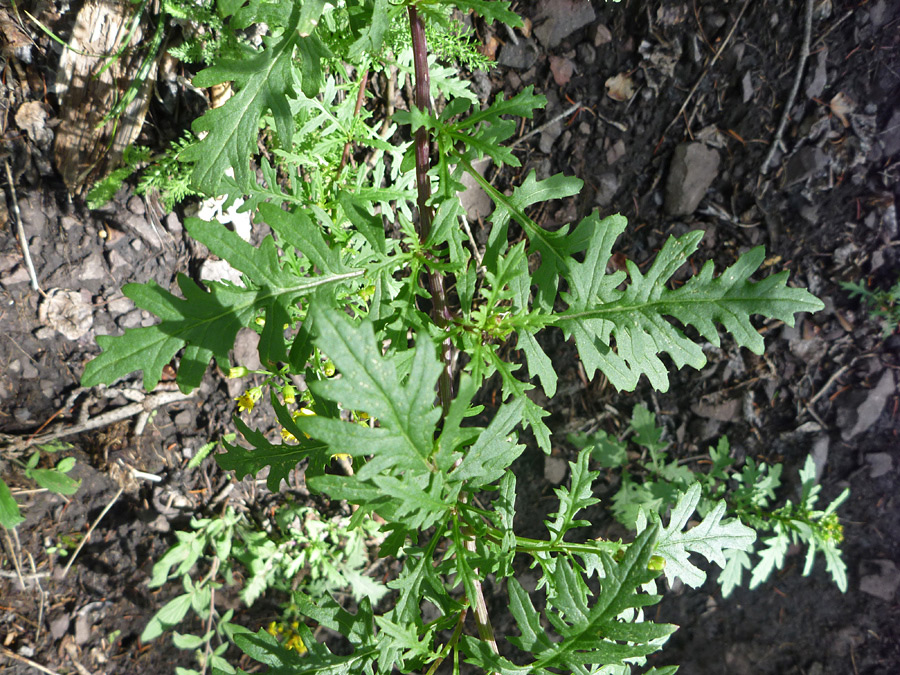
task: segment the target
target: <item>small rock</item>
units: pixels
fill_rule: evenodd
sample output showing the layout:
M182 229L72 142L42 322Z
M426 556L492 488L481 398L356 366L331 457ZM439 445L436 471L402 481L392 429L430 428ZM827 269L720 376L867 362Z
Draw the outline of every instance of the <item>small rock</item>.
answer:
M575 64L569 59L560 56L550 55L550 68L555 82L558 86L563 87L569 82L575 71Z
M824 151L816 147L805 146L794 153L787 162L785 169L785 188L805 181L818 173L826 171L828 164L828 158Z
M860 591L889 602L893 602L897 589L900 585L900 570L892 560L872 560L867 563L880 569L877 573L867 575L862 577L860 583Z
M742 409L741 400L737 398L720 400L716 400L715 396L705 397L691 406L692 412L701 417L722 422L730 422L740 418Z
M843 440L848 441L868 429L876 423L888 399L896 393L896 385L891 370L886 370L881 377L875 387L868 392L865 399L857 409L857 421L851 429L845 429L842 434Z
M82 263L82 267L80 276L81 280L99 280L104 278L106 271L102 257L99 252L93 252Z
M111 250L108 254L107 258L111 269L114 272L130 266L129 264L118 250Z
M551 154L554 148L556 142L563 130L562 121L558 120L545 128L542 133L540 138L539 147L542 153L547 154Z
M675 216L689 216L696 210L718 173L720 158L718 152L699 143L686 143L678 146L674 151L666 187L665 209L668 214Z
M251 370L255 370L261 367L258 349L260 339L260 335L254 331L248 328L241 328L235 339L233 354L234 364L246 367Z
M824 48L816 54L816 64L812 79L809 83L806 89L806 95L810 98L817 98L821 96L827 83L827 59L828 51Z
M568 468L567 462L560 457L548 456L545 458L544 477L551 485L558 485L562 483L566 476Z
M174 212L170 212L165 219L165 225L170 234L174 236L180 235L182 233L183 229L181 222L178 217Z
M866 463L870 466L869 474L870 478L875 479L887 474L893 470L893 460L890 454L882 451L877 453L870 453L866 455Z
M142 318L140 309L136 308L119 317L116 323L121 329L135 328L141 325Z
M588 65L592 65L596 59L596 49L589 43L585 42L578 45L577 52L579 62Z
M228 281L238 286L244 287L241 278L241 273L233 268L226 260L211 260L207 259L202 263L199 274L201 280L208 281Z
M594 29L593 41L594 47L599 47L612 41L612 35L610 29L605 25L601 23L596 25Z
M608 148L606 152L607 165L612 165L624 156L626 151L625 142L621 139L619 139Z
M132 300L125 296L120 296L109 301L107 307L109 312L114 315L121 315L130 311L134 308L134 304Z
M500 51L498 59L498 64L505 67L521 70L526 70L535 64L539 54L539 50L532 40L519 39L519 43L507 42Z
M597 192L595 196L595 204L599 206L609 206L612 202L615 195L619 188L619 182L615 173L609 172L605 172L598 177L597 182Z
M487 217L493 209L493 201L470 174L464 173L460 182L467 188L459 194L459 198L469 220L475 222ZM483 176L490 165L492 160L488 157L472 162L473 168Z
M50 630L51 634L55 640L60 640L68 631L70 620L69 616L63 615L53 620L50 625Z
M881 137L884 149L885 156L893 156L900 152L900 109L893 112L885 128L881 133Z
M127 202L127 207L130 212L138 216L141 216L145 214L145 206L144 202L141 198L134 194Z
M743 103L747 103L752 99L755 92L752 82L752 76L750 70L747 70L744 75L741 82L742 90L742 97Z
M180 429L188 429L192 424L195 416L189 411L185 410L180 412L175 416L173 421L176 427Z
M590 0L540 0L537 14L534 20L537 25L534 30L535 35L544 47L553 48L559 45L562 40L581 28L589 24L595 20L595 13Z
M10 273L3 276L2 282L5 287L10 287L19 284L28 282L30 278L27 270L23 265L19 265Z
M827 435L822 435L815 440L811 454L813 458L815 466L815 475L816 483L819 483L824 472L828 457L829 452L830 440Z
M38 369L35 366L30 359L23 362L22 367L21 374L22 378L27 379L34 379L38 377L39 373Z

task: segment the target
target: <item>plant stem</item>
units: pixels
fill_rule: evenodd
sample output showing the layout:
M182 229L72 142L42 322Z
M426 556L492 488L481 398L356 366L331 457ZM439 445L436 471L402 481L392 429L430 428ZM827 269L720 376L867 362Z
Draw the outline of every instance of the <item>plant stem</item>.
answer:
M415 133L415 159L416 167L418 219L417 230L420 240L424 244L430 234L433 218L433 209L428 203L431 196L430 167L430 143L428 130L421 126ZM427 58L427 46L424 25L414 4L408 7L412 41L415 76L415 106L423 111L431 111L429 70ZM427 276L432 302L432 318L437 326L446 331L453 318L447 304L443 275L432 270ZM452 396L452 343L449 337L442 342L441 355L443 366L438 385L438 397L444 416L448 412Z

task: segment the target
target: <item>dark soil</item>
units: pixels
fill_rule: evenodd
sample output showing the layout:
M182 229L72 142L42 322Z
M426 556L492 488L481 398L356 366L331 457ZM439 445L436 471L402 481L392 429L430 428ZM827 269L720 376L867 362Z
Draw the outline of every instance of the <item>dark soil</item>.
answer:
M737 456L785 462L787 477L814 451L828 500L850 486L851 498L841 509L850 589L841 595L819 563L811 576L802 578L803 553L793 551L785 570L755 591L740 590L725 600L712 581L700 590L676 589L663 599L657 618L683 626L652 664L681 663L683 673L900 673L898 437L900 334L883 337L880 324L838 284L853 280L888 289L900 276L900 235L896 214L900 163L900 7L890 2L816 1L809 61L771 169L761 172L798 67L804 24L804 2L588 3L576 0L517 3L534 31L479 31L498 52L501 68L473 80L483 97L532 85L550 101L536 128L578 103L579 109L516 147L523 169L494 176L499 186L520 182L533 168L540 178L561 171L585 179L582 198L545 207L534 218L551 229L593 210L627 215L631 226L617 247L622 255L643 265L670 235L700 228L706 233L693 267L710 257L721 270L752 246L765 245L768 270L789 269L793 285L804 285L826 302L826 309L789 327L773 321L762 326L768 349L760 358L727 342L709 350L706 370L673 373L669 393L653 393L644 381L633 394L618 394L601 379L584 382L574 347L557 334L548 334L561 391L548 405L555 434L553 458L531 447L517 465L521 533L539 535L541 517L554 507L552 463L575 458L565 433L594 428L621 429L638 401L655 411L678 455L691 458L726 434ZM192 660L163 639L143 646L136 636L173 591L149 592L146 582L153 562L163 554L173 530L201 513L230 480L209 458L197 471L184 469L191 452L229 429L235 391L212 369L197 396L158 409L138 436L132 419L71 437L82 489L70 500L40 492L17 494L26 520L2 545L0 563L0 671L31 672L13 653L59 672L170 672ZM47 37L35 30L31 63L7 55L0 59L0 155L14 176L0 203L0 427L8 443L58 424L71 426L136 400L140 375L107 389L81 390L78 383L85 362L98 352L94 338L153 321L121 294L122 284L152 280L170 289L178 272L194 274L207 256L182 236L181 213L162 215L153 204L123 190L107 208L92 212L66 192L50 156L55 101L40 84L53 79L54 57ZM31 287L16 233L15 198L41 289L73 289L69 311L85 306L85 323L66 337L38 308L47 301ZM702 150L684 160L690 172L712 171L695 204L677 203L689 185L667 195L681 144ZM114 508L103 517L67 575L61 574L67 560L47 551L73 534L83 534L122 488ZM45 130L29 133L15 115L29 101L49 113ZM17 471L3 448L1 475L16 491L32 488ZM606 82L620 74L635 90L625 101L612 100ZM152 108L145 133L156 139L168 127L161 109ZM261 610L235 618L254 629L274 618ZM259 504L256 484L247 479L234 493ZM494 598L498 633L506 632L505 598ZM597 506L594 537L613 531ZM133 480L128 467L161 477L160 483ZM15 573L12 554L24 567L25 589Z

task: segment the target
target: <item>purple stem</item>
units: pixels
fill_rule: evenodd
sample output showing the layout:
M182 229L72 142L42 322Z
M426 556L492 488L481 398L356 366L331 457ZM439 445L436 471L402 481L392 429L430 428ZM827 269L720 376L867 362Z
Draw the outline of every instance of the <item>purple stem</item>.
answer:
M421 127L415 132L415 154L416 166L418 219L417 232L422 243L426 241L431 230L433 218L433 208L427 203L431 196L431 182L428 173L430 169L430 141L428 129ZM408 9L411 30L415 76L415 106L423 111L431 112L429 70L427 58L428 53L424 26L415 6L411 4ZM428 284L432 299L432 318L439 327L446 328L452 320L452 315L447 304L443 275L434 271L427 273ZM452 345L449 338L442 343L441 355L443 366L438 385L438 398L444 414L448 412L452 396Z

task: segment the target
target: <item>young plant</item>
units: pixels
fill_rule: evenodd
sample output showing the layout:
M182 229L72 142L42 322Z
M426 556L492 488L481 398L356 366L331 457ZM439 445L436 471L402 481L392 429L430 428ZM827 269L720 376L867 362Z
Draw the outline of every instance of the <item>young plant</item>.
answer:
M870 289L858 282L845 282L841 283L842 288L849 292L851 298L858 298L869 313L870 317L881 321L882 333L882 338L887 340L900 326L900 277L897 282L888 290Z
M368 540L377 533L378 526L370 519L350 531L347 518L322 519L309 507L287 504L275 510L272 517L260 525L229 507L219 516L191 521L191 530L176 532L177 541L153 567L149 588L161 587L173 578L179 579L185 591L165 605L150 619L140 638L145 642L156 639L166 631L180 627L191 610L203 624L203 634L173 632L172 642L176 648L193 650L202 669L212 668L234 673L223 656L236 632L247 630L232 622L234 610L230 609L220 615L215 606L215 596L224 579L229 586L239 585L238 594L245 606L250 607L270 588L283 596L283 614L289 617L298 613L291 597L297 593L316 599L350 588L351 597L358 602L365 597L376 603L388 589L361 572L369 562ZM284 621L272 622L282 630L268 630L274 636L281 635L287 648L306 651L300 636L290 632L285 636Z
M542 540L515 533L516 475L509 469L523 451L517 430L529 429L544 452L551 451L547 412L527 394L538 380L549 398L556 393L557 377L540 341L543 331L560 330L573 341L588 378L600 371L619 390L633 390L643 375L660 391L669 388L668 365L704 367L703 340L718 345L720 323L740 346L762 353L764 342L749 319L755 314L793 324L796 312L817 311L823 304L803 289L788 287L786 271L751 282L765 255L761 247L750 250L717 277L710 261L680 286L672 278L696 251L702 232L670 237L645 272L629 260L625 270L606 272L615 242L627 225L623 216L595 214L551 232L528 216L531 206L579 194L582 181L559 175L539 181L533 173L509 193L501 192L472 167L485 156L500 166L519 166L519 159L503 143L546 102L530 88L482 108L459 87L446 87L433 103L426 32L453 26L452 9L519 27L508 2L477 0L368 0L350 3L305 2L219 6L221 15L269 26L262 45L239 61L219 62L195 76L196 87L231 81L238 92L222 107L210 111L193 126L201 141L188 150L196 190L244 202L272 231L256 247L216 223L188 219L185 230L243 274L242 285L177 278L181 298L154 284L125 286L126 296L160 317L160 323L97 339L104 351L87 366L82 380L86 387L142 370L145 387L156 387L162 368L182 350L176 382L186 391L198 386L211 360L230 372L229 352L240 327L256 327L265 379L243 403L270 405L284 434L268 434L234 418L245 445L230 445L216 460L240 478L266 469L272 491L299 465L310 489L353 505L352 527L377 517L386 535L378 555L401 560L389 600L350 603L294 593L294 606L306 619L292 629L308 650L302 656L265 630L232 635L242 650L277 673L435 671L445 659L499 673L625 673L662 645L675 627L650 621L642 609L659 601L654 580L666 568L673 577L696 574L688 556L695 551L716 562L751 549L757 535L717 501L689 538L681 536L699 501L696 485L678 496L669 527L650 516L632 541L578 541L584 509L595 504L589 450L580 452ZM386 84L405 61L388 47L409 43L414 83L411 106L378 123L365 103L370 76ZM458 196L466 173L495 201L486 249L473 249ZM518 634L496 635L481 586L488 574L505 591ZM257 168L252 165L260 123L279 148ZM347 641L337 653L316 639L307 622L339 632ZM517 579L523 560L540 572L538 591L528 591ZM484 396L498 383L500 404L480 425ZM510 348L514 344L524 355L526 379ZM350 463L340 474L332 468L335 455ZM308 390L300 401L294 386L300 381Z
M49 454L55 454L61 450L70 448L70 444L55 442L36 446L37 450L31 454L26 462L10 455L7 459L21 468L26 478L32 480L41 488L60 495L75 495L82 481L74 479L67 475L75 466L77 460L73 457L65 457L49 468L39 468L42 453ZM8 485L0 478L0 526L10 529L15 527L25 519L20 512L19 507Z
M844 532L835 512L850 494L847 488L823 510L815 509L820 491L812 456L807 457L800 472L800 501L795 504L789 500L779 507L775 506L783 465L760 463L747 459L739 472L735 466L727 437L721 438L716 447L710 447L706 471L692 470L683 461L667 456L668 443L661 441L663 430L657 426L655 416L643 406L635 405L630 425L631 440L642 451L638 462L629 461L627 442L599 431L589 435L569 434L569 441L591 453L592 458L605 468L621 470L621 484L612 499L612 511L618 521L628 528L640 531L648 521L660 523L671 505L675 506L670 517L670 528L681 519L678 528L660 538L677 541L685 522L679 515L689 503L703 521L689 532L692 539L709 519L724 516L748 527L761 536L769 535L756 563L750 562L756 546L726 550L724 558L705 557L724 568L717 578L725 598L743 582L743 570L751 570L749 587L754 588L768 579L775 570L783 567L789 544L800 544L808 549L803 575L811 574L817 551L824 553L827 570L842 593L847 589L846 566L839 555ZM703 583L706 575L689 563L679 566L675 550L669 552L665 559L675 562L664 569L667 577L679 576L686 584L695 587ZM669 550L662 540L658 545Z

